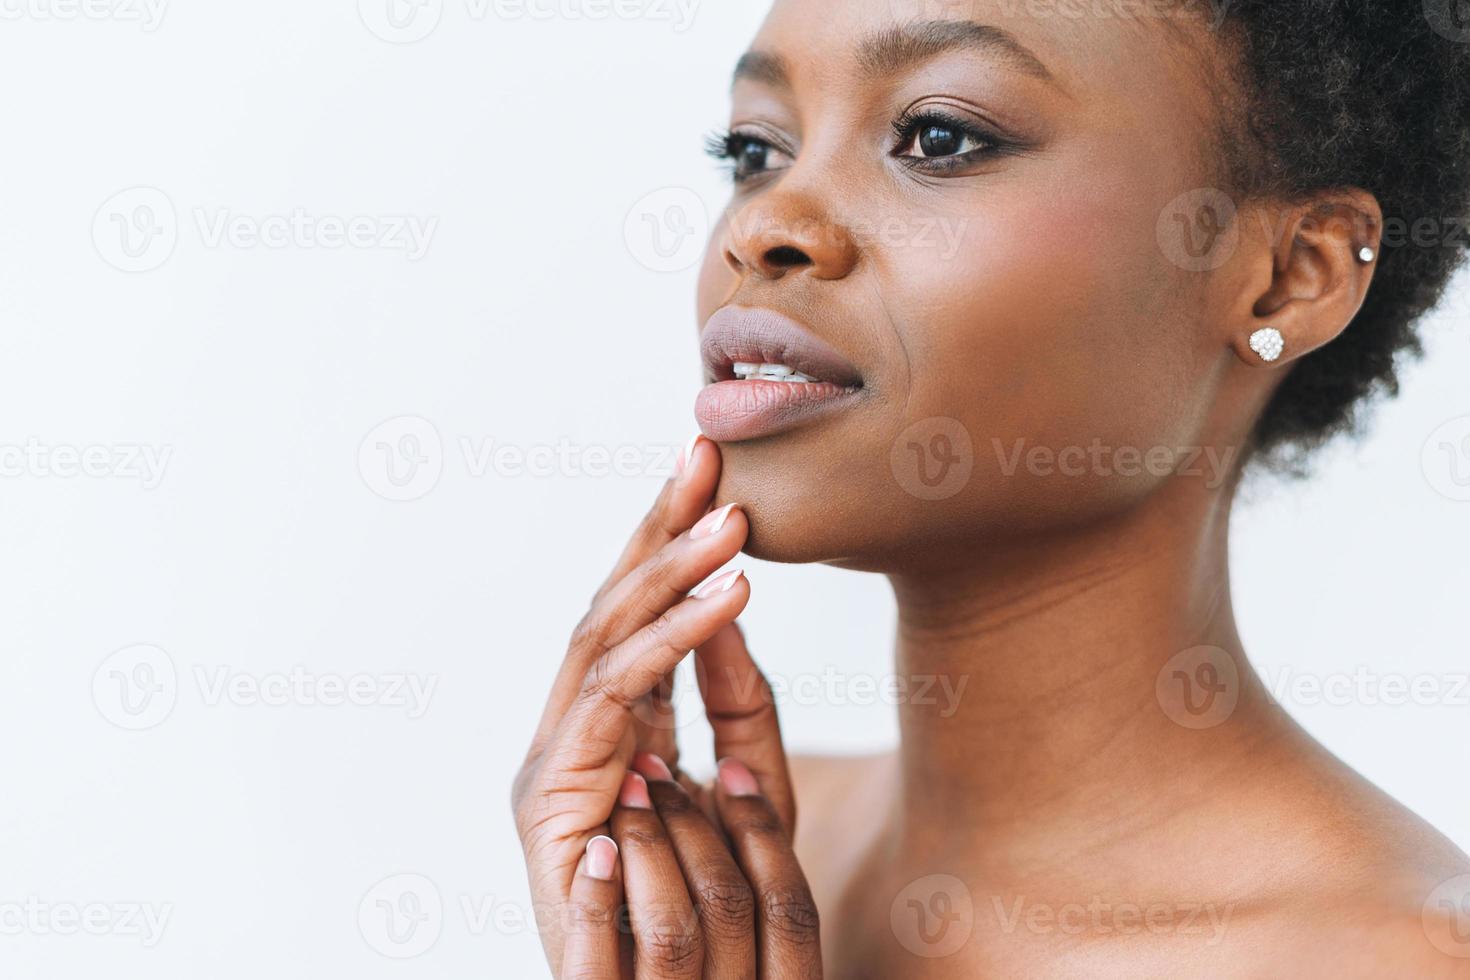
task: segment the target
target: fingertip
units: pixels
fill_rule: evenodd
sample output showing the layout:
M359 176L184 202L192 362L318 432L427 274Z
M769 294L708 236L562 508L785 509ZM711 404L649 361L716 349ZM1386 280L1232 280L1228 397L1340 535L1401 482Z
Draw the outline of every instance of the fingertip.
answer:
M652 809L652 804L646 781L643 776L635 772L629 772L625 774L619 794L618 801L622 807L637 809Z
M670 768L661 757L653 753L644 752L636 754L633 760L633 768L647 780L664 781L671 781L675 778Z
M709 581L693 594L696 599L709 599L718 597L734 591L745 581L744 569L735 569L719 575Z
M616 842L608 836L600 835L591 839L586 846L584 866L584 870L587 876L602 881L611 881L616 873L619 851Z
M735 759L727 757L718 762L718 781L720 786L728 795L736 797L750 797L762 795L758 780L747 766Z

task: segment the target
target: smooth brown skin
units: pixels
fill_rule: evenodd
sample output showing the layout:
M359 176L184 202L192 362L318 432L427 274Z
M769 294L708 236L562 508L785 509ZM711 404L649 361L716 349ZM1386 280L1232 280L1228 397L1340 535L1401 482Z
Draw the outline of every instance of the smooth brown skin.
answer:
M1220 455L1244 446L1261 410L1295 361L1337 338L1360 308L1375 270L1355 253L1377 245L1382 213L1369 190L1348 187L1308 202L1237 201L1239 242L1218 269L1194 272L1169 259L1158 231L1160 216L1184 192L1219 186L1219 95L1205 83L1229 61L1217 37L1194 20L1058 15L1056 5L911 0L778 0L751 49L782 66L736 81L730 128L787 145L767 174L740 186L713 239L700 284L699 322L727 303L775 308L807 324L860 368L866 385L852 408L778 437L725 446L714 504L740 503L741 522L724 545L769 560L827 563L888 574L900 608L895 673L967 682L958 712L945 718L932 703L901 705L901 747L878 759L802 760L793 768L803 816L795 851L819 908L827 974L836 977L1470 977L1470 960L1446 956L1428 938L1450 924L1425 915L1425 901L1439 883L1470 871L1470 858L1309 739L1267 696L1247 661L1231 612L1226 541L1235 485L1193 476L1050 475L1003 468L996 447L1205 447ZM903 166L891 122L911 106L944 105L1025 145L940 176ZM1241 670L1238 704L1224 723L1196 731L1169 720L1154 685L1174 654L1204 644L1227 650ZM974 440L974 472L958 494L937 503L908 493L890 466L890 449L909 425L934 416L957 419ZM909 883L936 873L960 878L974 900L973 930L960 949L944 959L915 955L890 919ZM543 895L570 884L580 847L613 812L618 782L640 748L677 762L667 727L629 728L611 738L581 811L562 807L562 861ZM915 15L1001 26L1045 67L1044 78L992 46L874 58L873 39ZM1006 919L1018 902L1023 910L1127 904L1229 915L1217 936L1208 918L1162 931L1017 926ZM1248 349L1248 337L1266 324L1283 332L1287 355L1267 366ZM963 228L953 255L912 241L936 219ZM747 760L772 800L786 793L785 765ZM558 717L579 680L562 680L547 718ZM550 806L530 780L521 784L526 812ZM754 743L774 760L772 721ZM686 885L642 903L680 902ZM696 518L682 511L658 544ZM569 677L590 663L574 646ZM546 862L528 845L534 881ZM739 614L745 586L719 617ZM871 234L894 220L908 235Z

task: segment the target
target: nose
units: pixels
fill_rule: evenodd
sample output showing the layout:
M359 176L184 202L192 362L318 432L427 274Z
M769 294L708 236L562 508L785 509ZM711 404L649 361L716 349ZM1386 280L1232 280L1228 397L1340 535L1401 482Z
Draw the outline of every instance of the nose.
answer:
M850 274L857 263L859 251L855 237L843 223L834 219L807 194L775 188L730 216L725 236L724 259L734 271L776 281L789 274L804 273L823 280L841 279Z

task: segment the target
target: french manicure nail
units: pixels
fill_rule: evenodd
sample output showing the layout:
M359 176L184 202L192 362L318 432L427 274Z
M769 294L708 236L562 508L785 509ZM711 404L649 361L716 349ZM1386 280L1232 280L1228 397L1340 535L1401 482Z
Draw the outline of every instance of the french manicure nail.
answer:
M612 880L619 852L616 842L606 836L597 836L588 842L585 853L586 861L585 870L590 877L605 881Z
M676 464L676 475L683 477L688 470L698 443L702 437L701 433L696 433L683 448Z
M672 781L674 777L669 767L658 755L651 753L640 753L634 757L633 767L647 779L666 781Z
M743 570L738 569L722 575L712 580L695 593L695 599L706 599L729 591L743 575Z
M625 775L619 795L619 802L623 807L642 809L653 809L646 782L642 776L634 772L630 772Z
M694 539L709 537L719 533L727 521L730 514L737 505L732 503L705 516L691 529L690 537Z
M761 794L758 782L748 768L736 760L728 758L718 762L718 778L723 789L732 796L756 796Z

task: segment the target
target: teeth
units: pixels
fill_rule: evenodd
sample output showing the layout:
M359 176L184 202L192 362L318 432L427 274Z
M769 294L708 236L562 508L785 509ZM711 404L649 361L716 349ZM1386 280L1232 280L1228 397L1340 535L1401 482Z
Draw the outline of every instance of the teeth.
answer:
M784 364L762 364L741 362L733 364L733 372L739 380L760 380L793 383L813 383L816 379L805 375Z

